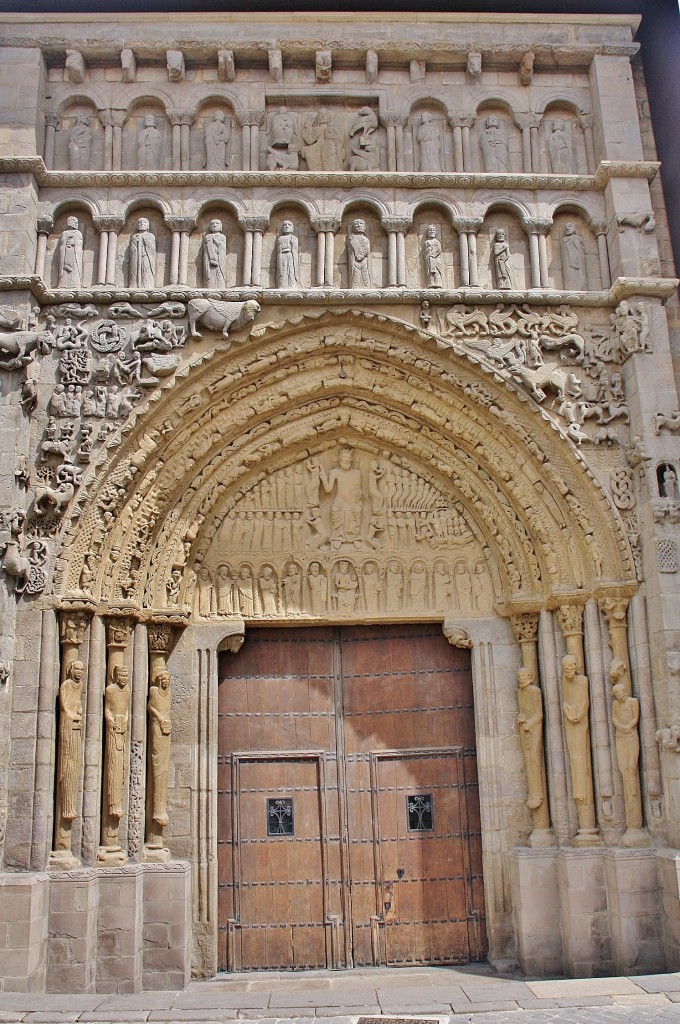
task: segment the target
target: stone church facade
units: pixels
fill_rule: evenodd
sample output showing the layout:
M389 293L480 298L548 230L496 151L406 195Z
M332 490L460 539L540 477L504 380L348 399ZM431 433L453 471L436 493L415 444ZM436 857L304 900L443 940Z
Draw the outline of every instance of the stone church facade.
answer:
M677 293L631 17L395 16L195 16L191 18L15 16L0 24L0 409L0 988L36 991L134 991L185 986L192 973L489 960L502 969L585 975L677 969L680 962L678 521L680 517L680 414L671 356Z

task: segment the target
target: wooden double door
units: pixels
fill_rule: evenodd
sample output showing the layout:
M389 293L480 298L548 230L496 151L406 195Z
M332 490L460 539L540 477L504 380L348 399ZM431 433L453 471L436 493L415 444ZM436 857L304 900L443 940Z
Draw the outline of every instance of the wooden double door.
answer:
M452 964L481 960L486 952L480 822L469 651L451 648L438 625L250 630L242 651L221 656L219 694L218 831L220 968L232 970L301 969L382 964Z

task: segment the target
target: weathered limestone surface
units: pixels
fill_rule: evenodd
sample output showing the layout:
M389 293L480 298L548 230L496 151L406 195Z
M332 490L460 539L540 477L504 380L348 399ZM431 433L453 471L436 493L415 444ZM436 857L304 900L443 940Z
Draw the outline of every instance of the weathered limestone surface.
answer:
M452 645L471 649L488 957L494 964L586 976L661 970L680 964L680 584L680 412L674 372L678 348L677 296L633 18L412 17L207 15L163 22L145 15L87 21L58 16L3 16L0 31L0 987L22 991L134 992L176 988L218 971L218 834L217 766L237 763L218 743L218 656L237 653L253 627L438 622ZM348 924L333 919L329 951ZM228 943L238 942L240 921L231 920Z

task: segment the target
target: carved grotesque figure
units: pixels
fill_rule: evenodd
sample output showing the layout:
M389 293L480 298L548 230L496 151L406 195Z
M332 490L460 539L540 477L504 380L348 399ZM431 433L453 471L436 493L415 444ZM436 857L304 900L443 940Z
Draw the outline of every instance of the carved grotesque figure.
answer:
M299 287L298 262L298 254L299 246L298 239L294 232L294 224L289 220L283 222L280 233L276 242L277 287L283 289L292 289Z
M485 121L485 125L480 137L480 141L483 159L484 172L505 173L510 171L508 143L506 134L502 128L498 117L490 114Z
M585 290L587 286L587 279L584 244L576 229L576 225L572 221L565 224L561 247L562 251L562 263L564 287L570 290Z
M206 121L204 131L204 138L206 158L205 170L225 171L228 167L228 147L230 136L230 123L226 121L224 111L219 110L214 113L212 121Z
M151 231L148 219L142 217L137 220L137 230L130 239L129 254L129 287L140 289L155 288L156 246L155 237Z
M426 235L423 246L427 280L426 284L428 288L443 288L443 265L442 248L441 243L437 237L437 229L435 225L429 225L426 231Z
M366 233L366 222L362 219L355 219L352 224L348 239L348 252L349 284L350 288L372 288L370 264L371 245Z
M162 168L162 154L163 142L162 135L157 126L157 119L152 113L144 117L144 125L140 133L138 144L138 169L143 170L158 170Z
M93 139L90 118L85 115L79 115L70 131L67 145L69 170L84 171L90 169L92 143Z
M83 237L77 217L69 216L59 242L58 265L58 287L63 288L80 288L82 284L83 254Z
M227 288L226 279L226 261L227 241L223 229L222 220L214 219L210 221L209 230L204 234L202 250L203 279L205 287L219 289Z

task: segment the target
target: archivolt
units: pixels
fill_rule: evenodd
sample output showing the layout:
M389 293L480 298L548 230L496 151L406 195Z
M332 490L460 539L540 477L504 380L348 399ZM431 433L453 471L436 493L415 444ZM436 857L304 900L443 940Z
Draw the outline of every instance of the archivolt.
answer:
M373 313L334 310L254 328L243 344L222 345L188 365L150 399L91 469L63 531L53 584L54 593L65 597L81 591L85 558L90 554L87 576L90 595L104 604L129 604L152 611L168 608L167 582L173 569L180 568L182 587L170 607L184 609L191 567L203 557L223 517L241 496L268 474L343 441L403 461L450 497L484 547L502 599L546 599L553 591L591 590L600 583L634 580L632 560L620 518L578 452L553 421L509 379L452 343L397 320Z

